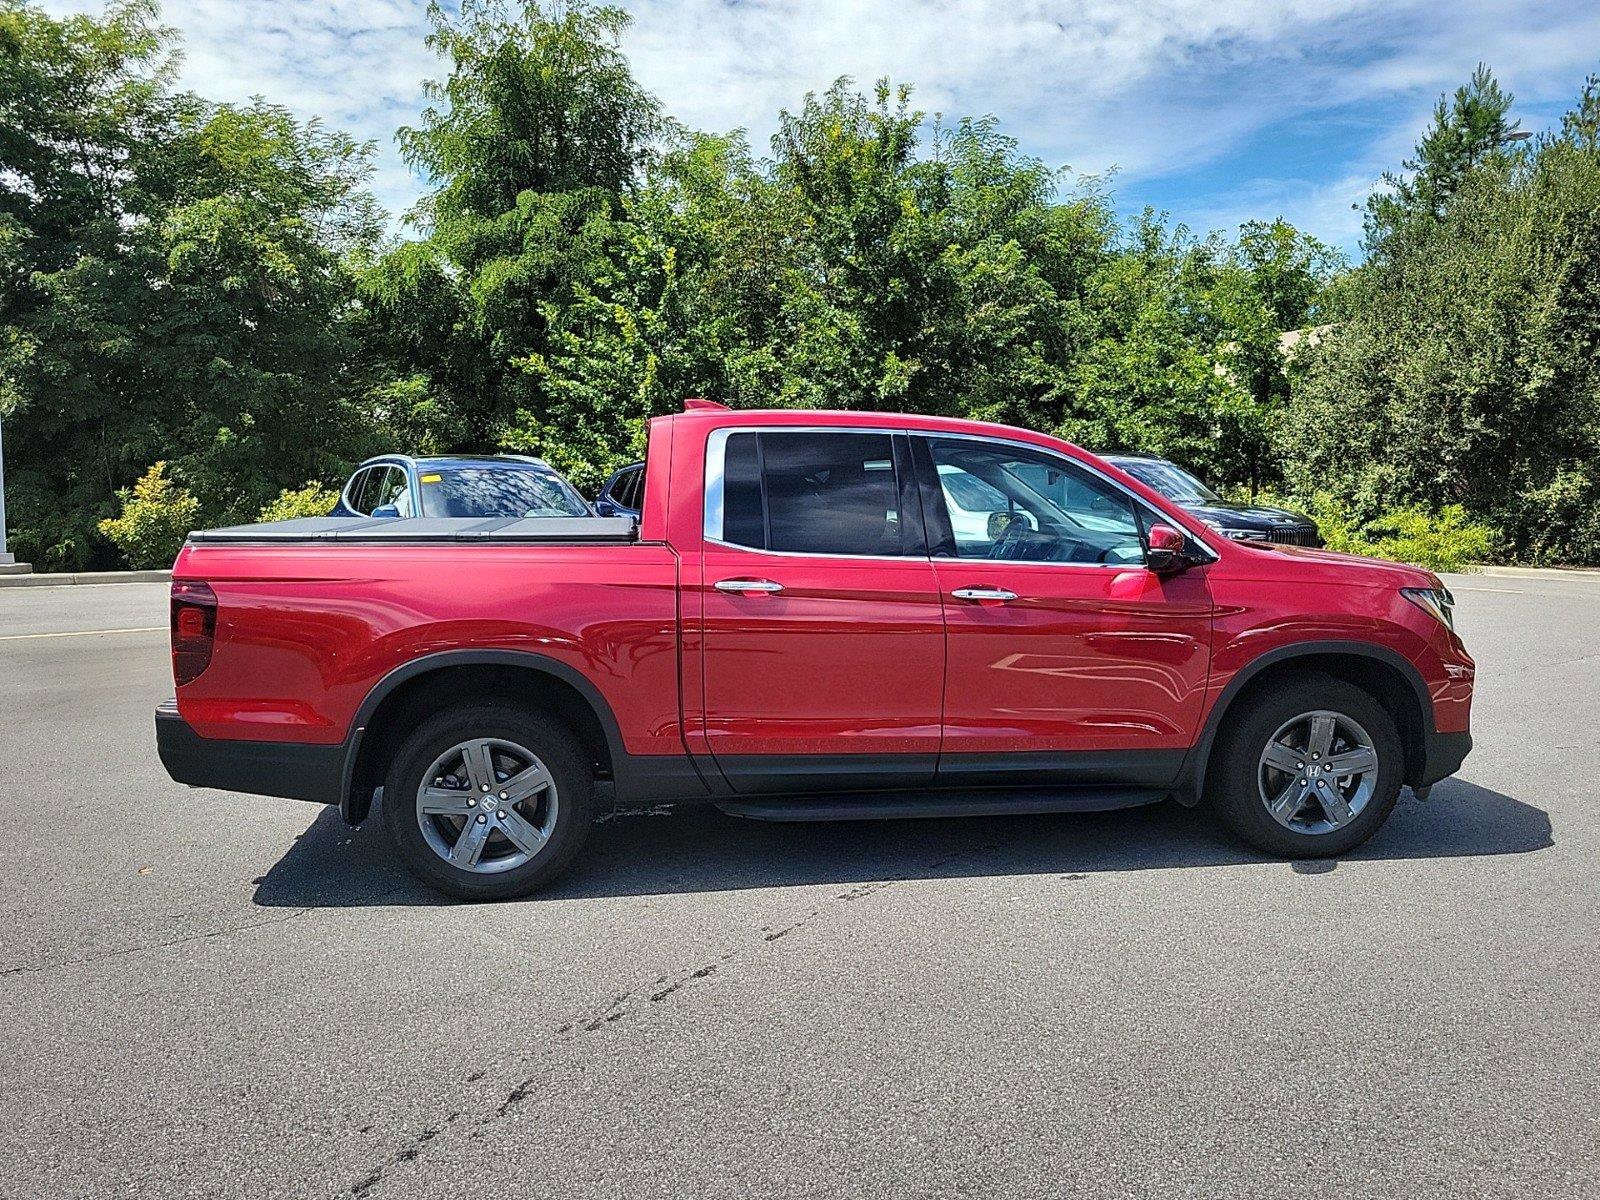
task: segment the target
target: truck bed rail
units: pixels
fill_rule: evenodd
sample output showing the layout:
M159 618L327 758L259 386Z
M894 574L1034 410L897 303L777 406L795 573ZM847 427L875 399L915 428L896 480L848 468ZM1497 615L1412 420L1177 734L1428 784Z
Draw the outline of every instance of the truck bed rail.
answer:
M631 517L499 518L446 517L425 518L316 517L191 531L187 539L190 544L285 543L539 543L626 543L638 540L637 522Z

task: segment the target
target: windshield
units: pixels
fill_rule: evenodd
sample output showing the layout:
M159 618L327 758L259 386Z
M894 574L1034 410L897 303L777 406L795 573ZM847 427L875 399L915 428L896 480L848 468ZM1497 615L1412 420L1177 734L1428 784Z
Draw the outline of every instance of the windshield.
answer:
M423 515L430 517L574 517L591 515L587 504L562 478L526 465L492 465L423 467L419 469Z
M1119 460L1116 465L1167 498L1181 504L1206 504L1219 502L1222 498L1196 478L1172 463L1155 460Z

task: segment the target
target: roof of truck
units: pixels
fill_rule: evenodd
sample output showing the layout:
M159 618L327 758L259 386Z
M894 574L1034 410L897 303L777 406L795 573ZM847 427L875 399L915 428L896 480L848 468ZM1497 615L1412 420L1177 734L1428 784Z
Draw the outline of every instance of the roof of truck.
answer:
M891 412L813 409L734 409L699 406L661 419L720 427L790 425L802 427L876 428L957 434L982 437L1002 437L1054 447L1062 445L1064 439L1020 427L962 418ZM1081 455L1090 453L1074 446Z

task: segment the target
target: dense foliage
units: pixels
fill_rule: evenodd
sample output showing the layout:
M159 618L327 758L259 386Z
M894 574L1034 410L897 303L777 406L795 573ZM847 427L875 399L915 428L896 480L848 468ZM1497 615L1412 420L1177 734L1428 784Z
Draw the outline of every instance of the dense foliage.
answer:
M0 0L0 416L6 430L8 508L15 551L44 565L74 567L106 562L111 548L95 535L96 523L114 512L116 494L159 457L194 495L204 520L248 519L290 479L334 473L377 436L364 396L349 310L355 286L345 258L376 239L381 217L362 190L369 150L262 101L245 107L213 104L171 90L170 35L156 24L152 0L114 4L105 18L53 20L19 0Z
M338 502L340 497L340 491L312 482L300 488L285 489L274 499L265 505L256 516L256 520L263 522L279 521L299 518L327 516Z
M628 15L583 1L472 0L430 13L442 73L400 148L431 189L393 239L364 189L370 149L265 102L220 106L173 88L170 37L150 0L115 0L102 18L51 19L23 0L0 0L0 392L14 549L46 567L111 563L118 551L97 529L152 461L163 460L206 524L317 509L353 461L373 449L539 452L587 489L641 451L645 420L698 393L739 406L844 407L969 415L1052 431L1096 449L1163 452L1227 488L1285 490L1379 552L1494 554L1497 525L1511 554L1548 561L1600 561L1595 359L1600 329L1600 165L1593 86L1560 134L1511 145L1510 101L1485 69L1440 108L1416 155L1368 204L1367 260L1357 267L1280 219L1201 238L1155 214L1119 222L1102 180L1071 178L1028 156L991 119L946 121L915 110L909 88L840 82L783 113L767 154L740 135L685 130L635 80L620 46ZM1281 336L1315 326L1286 364Z

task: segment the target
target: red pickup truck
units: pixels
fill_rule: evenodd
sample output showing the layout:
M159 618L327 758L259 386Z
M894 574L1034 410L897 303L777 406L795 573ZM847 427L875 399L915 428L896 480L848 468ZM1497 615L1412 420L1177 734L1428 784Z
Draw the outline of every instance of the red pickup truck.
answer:
M1208 803L1237 834L1270 854L1334 855L1360 844L1386 820L1404 784L1420 792L1457 769L1467 752L1474 665L1452 627L1451 594L1424 570L1292 546L1228 541L1127 474L1060 440L1024 430L935 417L812 411L736 411L694 400L650 425L641 517L532 520L323 518L194 533L175 563L171 607L176 699L156 712L158 752L178 782L337 804L348 822L362 822L375 800L397 852L426 882L462 898L525 895L568 865L597 814L614 806L700 801L758 819L820 819L1099 810L1157 802Z

